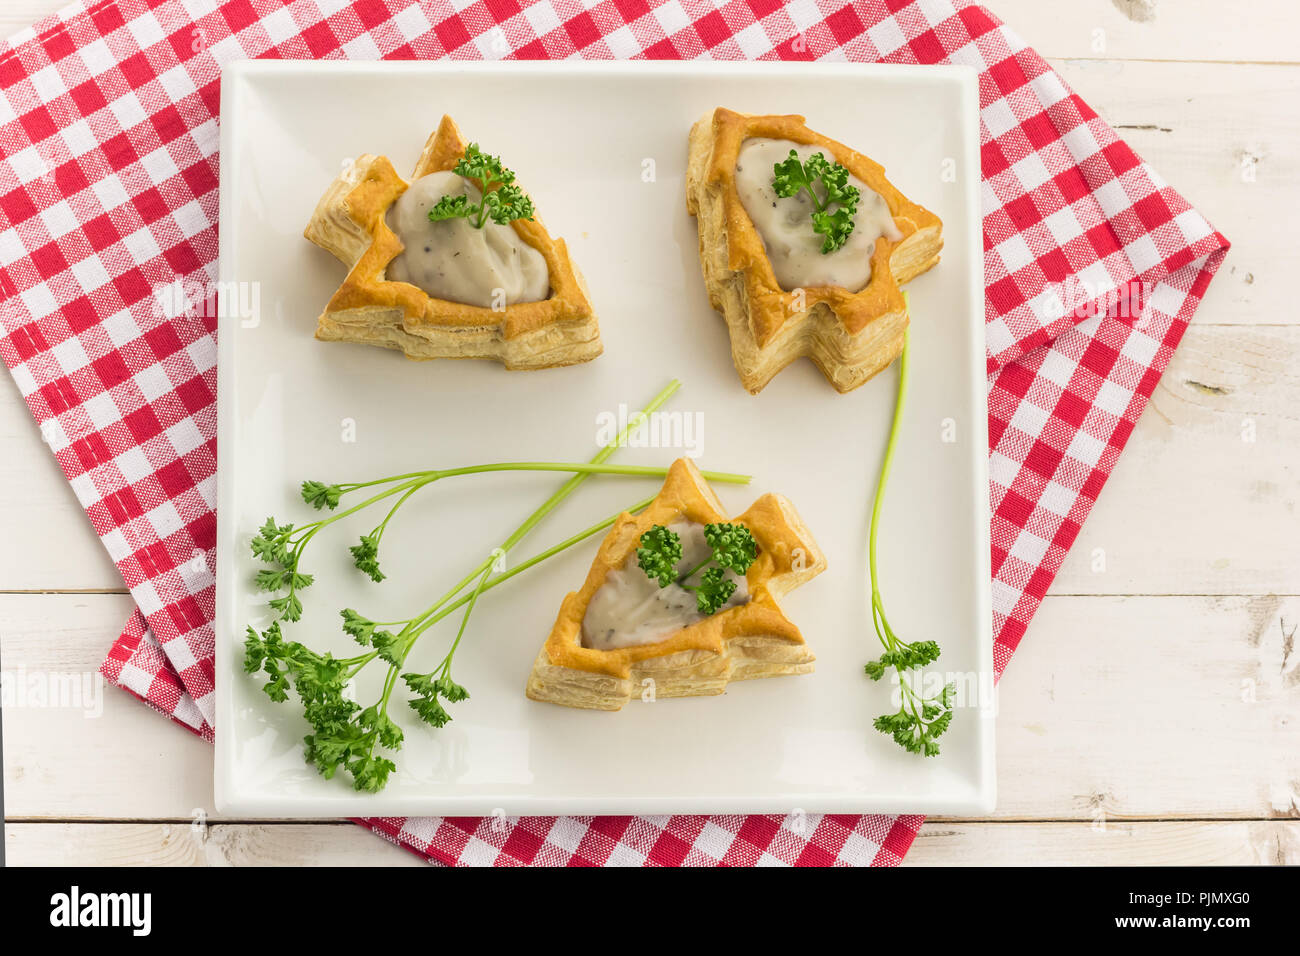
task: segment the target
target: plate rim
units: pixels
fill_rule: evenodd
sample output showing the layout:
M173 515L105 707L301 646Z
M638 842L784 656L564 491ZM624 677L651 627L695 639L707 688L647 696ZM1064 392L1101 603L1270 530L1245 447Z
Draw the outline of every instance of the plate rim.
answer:
M248 83L267 78L330 73L388 75L393 73L462 74L510 74L658 76L766 75L779 71L808 76L905 79L912 81L956 84L962 98L964 169L980 170L978 70L959 64L929 65L807 61L526 60L346 61L246 59L228 63L222 69L219 129L219 183L233 182L240 162L238 97ZM816 802L810 794L744 797L643 796L616 807L599 797L499 794L531 815L769 814L793 811L856 814L989 814L996 806L996 683L988 707L968 708L978 724L974 738L978 758L972 786L952 787L949 795L899 801L872 798L856 801L854 792L830 791ZM239 791L230 739L220 728L232 725L234 701L228 682L235 669L233 636L227 635L223 609L234 581L234 555L225 543L220 516L233 503L232 477L219 454L216 472L217 530L214 630L215 657L213 690L216 719L214 755L214 804L218 813L291 816L299 818L337 818L342 812L337 800L305 812L303 795L252 796ZM984 350L983 269L981 261L969 270L971 321L978 326L971 338L972 457L974 474L972 515L979 540L973 560L976 588L980 632L976 649L977 673L994 675L991 558L991 518L988 475L987 366ZM490 815L502 802L479 796L409 796L348 794L349 813L390 816ZM217 389L217 448L235 446L234 336L218 334ZM982 247L981 191L978 184L964 195L969 206L967 244L974 258ZM217 278L219 292L230 279L233 229L220 229ZM219 189L219 222L237 222L237 204L230 189ZM218 307L218 328L227 321Z

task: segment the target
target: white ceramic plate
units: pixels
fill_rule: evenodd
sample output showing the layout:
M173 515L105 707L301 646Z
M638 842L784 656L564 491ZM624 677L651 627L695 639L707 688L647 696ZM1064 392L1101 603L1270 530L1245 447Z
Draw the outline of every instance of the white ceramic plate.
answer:
M276 62L235 63L222 77L220 280L259 284L260 319L220 318L216 802L221 812L286 816L724 812L981 812L994 806L993 708L962 707L936 758L910 756L870 726L890 705L891 686L866 680L861 665L881 652L869 622L866 550L869 506L894 404L895 368L849 395L837 395L807 360L786 369L757 398L743 391L732 366L724 322L709 308L697 258L696 228L683 199L687 133L693 121L718 104L751 113L803 113L812 127L879 160L896 186L944 219L943 262L911 285L914 377L880 537L883 591L892 624L905 636L939 639L942 670L992 683L985 377L975 74L958 68L873 67L843 64L528 64ZM242 670L243 628L268 622L246 543L267 515L302 522L316 515L296 497L300 480L354 481L420 469L505 460L587 461L597 447L598 415L638 408L673 377L685 385L668 407L702 424L693 450L702 468L753 473L751 487L717 486L732 514L767 490L788 495L829 556L829 570L783 602L818 657L815 675L735 683L724 696L631 704L619 713L578 711L526 700L523 684L564 594L582 584L597 538L496 589L480 603L454 673L473 695L440 732L394 708L408 735L396 772L381 795L357 794L343 777L327 782L302 760L299 704L274 705ZM319 196L349 156L385 154L407 175L443 113L517 172L552 234L564 237L589 283L606 351L597 361L566 369L509 373L493 362L409 362L396 352L313 340L316 317L345 274L340 264L300 235ZM367 514L338 524L315 541L303 568L318 575L292 636L341 656L357 653L336 615L346 605L385 621L414 614L493 549L564 477L515 474L444 482L412 501L383 543L388 580L375 586L352 568L346 548L377 521ZM550 518L515 553L528 556L657 489L655 481L595 478ZM431 669L454 634L454 617L427 634L408 663ZM666 465L684 448L626 448L614 461ZM363 678L357 699L374 700L375 687Z

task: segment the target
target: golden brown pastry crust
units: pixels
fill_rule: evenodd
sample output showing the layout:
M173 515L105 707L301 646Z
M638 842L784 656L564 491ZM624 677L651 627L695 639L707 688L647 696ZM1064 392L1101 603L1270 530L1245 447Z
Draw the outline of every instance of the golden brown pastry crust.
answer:
M906 198L885 178L883 167L859 153L808 128L800 115L747 115L719 107L696 123L690 133L686 191L688 212L697 217L701 266L712 306L723 314L729 328L734 362L745 388L756 394L787 364L808 354L838 391L845 392L860 386L892 362L901 350L908 317L899 286L936 265L942 245L940 218ZM884 198L903 237L898 243L882 237L877 241L869 284L856 294L835 286L813 287L791 293L778 284L761 238L742 205L733 175L743 141L754 137L782 139L819 147Z
M499 360L509 369L544 368L586 362L602 353L598 324L584 284L570 258L564 240L550 236L538 218L510 223L521 239L544 256L549 273L552 295L543 301L508 305L502 311L432 298L414 285L385 279L385 268L405 248L385 220L387 211L408 186L386 158L366 154L355 161L335 181L320 200L303 235L331 253L349 267L349 273L318 319L316 338L329 341L349 341L402 350L410 359L487 358ZM411 179L453 168L468 146L450 116L446 116L428 140Z
M761 496L739 517L728 520L715 494L692 462L681 458L673 464L657 497L639 516L623 513L607 533L581 590L566 595L550 635L535 660L526 688L527 697L578 708L618 710L633 696L642 696L647 678L653 681L654 698L721 694L730 681L812 672L815 658L798 629L780 610L776 600L826 569L826 559L789 501L775 493ZM667 525L681 517L704 524L731 520L748 526L758 545L758 556L746 574L750 602L717 613L656 643L609 650L582 647L581 626L588 604L611 570L622 567L645 531L655 524Z

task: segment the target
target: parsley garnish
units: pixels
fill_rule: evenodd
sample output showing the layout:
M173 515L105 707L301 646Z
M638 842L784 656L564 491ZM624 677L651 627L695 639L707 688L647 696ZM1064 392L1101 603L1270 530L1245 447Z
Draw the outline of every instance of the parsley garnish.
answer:
M452 169L454 173L475 183L482 195L479 203L471 203L465 194L443 196L427 215L434 222L458 218L465 218L476 228L480 229L490 220L502 226L519 219L532 220L534 213L533 201L515 184L515 173L502 165L498 157L482 153L478 145L471 142L463 156Z
M662 525L655 525L642 534L636 554L639 567L663 589L673 583L696 594L697 609L704 615L712 615L725 606L737 587L736 581L726 576L726 569L743 575L756 558L757 546L749 529L742 525L726 523L710 523L705 526L704 536L711 549L709 557L684 573L677 573L677 565L682 559L683 551L679 535ZM686 583L703 569L698 584Z
M403 743L403 732L389 714L393 693L401 683L414 695L407 702L419 719L438 729L453 719L448 706L469 700L469 691L452 677L453 660L467 632L468 619L481 594L611 526L620 515L613 515L507 570L492 575L499 559L594 473L663 478L668 468L605 465L630 432L674 393L680 384L673 381L627 427L588 463L514 462L417 472L364 482L338 485L309 480L302 485L302 499L317 509L335 511L328 517L297 527L269 518L251 542L253 554L269 566L258 572L255 581L260 590L283 593L269 600L274 620L261 632L249 626L245 643L245 670L265 675L264 691L272 701L287 702L291 691L298 695L311 732L304 737L305 757L327 779L344 769L358 791L381 791L396 768L393 756ZM433 604L412 618L380 622L349 608L341 610L342 628L363 650L353 657L336 658L284 637L283 625L300 620L303 610L298 591L312 584L312 577L297 570L310 539L332 523L388 498L397 498L379 525L351 549L356 566L376 582L385 578L378 566L378 549L385 530L402 505L420 489L443 478L495 471L555 471L572 473L570 478L497 549ZM464 612L457 635L438 665L424 674L405 669L409 653L427 630L463 606ZM349 688L359 673L374 662L387 669L379 698L366 707L350 699ZM344 498L356 491L386 486L347 510L336 511ZM708 480L747 484L748 476L705 471ZM639 511L654 499L646 499L625 510Z
M875 494L869 538L869 565L872 594L872 617L877 636L885 650L879 658L865 665L865 673L872 681L879 681L890 668L897 671L901 694L899 711L878 716L873 723L874 728L890 736L907 751L928 756L941 752L937 740L948 728L952 720L955 685L949 682L936 694L925 697L913 687L910 675L938 659L942 651L936 641L904 642L893 630L886 617L877 574L877 539L882 501L892 462L907 392L910 338L905 330L903 348L900 359L899 383L894 416Z
M805 190L813 203L812 219L814 232L824 237L820 250L822 254L828 254L842 247L854 230L854 217L860 197L859 190L848 183L849 171L842 165L828 161L822 152L815 153L804 162L800 161L797 151L792 149L787 159L774 165L773 189L780 198L791 198Z

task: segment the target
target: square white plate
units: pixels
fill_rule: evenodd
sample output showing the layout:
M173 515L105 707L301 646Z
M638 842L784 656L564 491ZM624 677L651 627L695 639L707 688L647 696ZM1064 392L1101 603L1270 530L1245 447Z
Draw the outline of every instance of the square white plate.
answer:
M535 64L255 62L232 65L222 77L220 282L257 283L259 319L220 318L216 802L221 812L281 816L790 812L984 812L994 806L993 707L961 707L936 759L910 756L870 726L891 704L892 686L866 680L861 665L881 652L870 624L866 545L870 502L894 404L896 368L849 395L837 395L808 361L796 362L756 397L744 392L732 366L724 322L708 306L683 190L687 130L717 104L752 113L805 113L810 126L879 160L896 186L945 220L942 264L912 284L913 382L880 535L883 592L892 623L903 636L941 641L939 668L987 691L992 678L985 377L976 76L960 68L803 64ZM829 557L829 570L783 602L818 657L815 675L735 683L724 696L632 704L617 713L579 711L526 700L523 684L565 593L581 585L599 539L588 541L484 597L454 671L473 696L439 732L395 706L408 737L386 791L359 795L343 777L327 782L302 760L300 705L271 703L241 667L244 626L269 623L247 541L267 515L299 523L319 516L296 496L301 480L356 481L415 470L503 460L585 461L596 451L600 415L638 408L674 377L685 385L666 410L697 416L700 467L754 474L751 487L717 486L732 514L768 490L791 498ZM443 113L515 171L553 235L562 236L589 283L606 351L597 361L565 369L511 373L492 362L410 362L394 351L313 341L316 316L344 276L342 265L301 237L316 201L349 156L386 154L406 176ZM366 513L339 523L314 541L302 568L318 577L289 636L344 657L357 651L338 625L341 606L387 621L416 613L493 549L565 476L510 474L444 481L414 498L385 538L382 559L390 578L376 586L352 568L346 548L379 519ZM514 552L520 559L657 490L652 479L593 478ZM455 616L424 636L409 665L431 669L455 633ZM613 461L667 465L683 448L625 448ZM373 674L362 678L358 700L374 700Z

